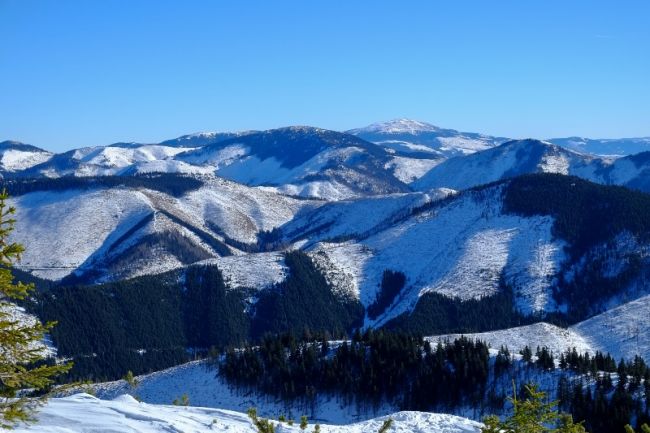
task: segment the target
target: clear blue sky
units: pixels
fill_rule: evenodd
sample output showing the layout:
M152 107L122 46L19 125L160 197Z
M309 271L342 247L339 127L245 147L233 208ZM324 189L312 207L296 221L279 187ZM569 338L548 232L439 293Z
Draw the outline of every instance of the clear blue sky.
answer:
M16 139L56 151L119 141L153 142L196 131L262 129L301 123L340 130L398 117L410 117L450 128L508 136L545 138L572 135L596 137L650 136L650 1L571 1L567 0L455 1L219 1L110 0L98 1L36 0L0 0L0 139Z

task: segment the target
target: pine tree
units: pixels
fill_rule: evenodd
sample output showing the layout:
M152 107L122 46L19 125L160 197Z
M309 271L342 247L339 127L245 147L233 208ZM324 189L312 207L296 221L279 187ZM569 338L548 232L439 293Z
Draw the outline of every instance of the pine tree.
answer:
M13 301L25 300L34 287L19 282L15 283L11 268L24 250L24 246L9 241L8 237L14 228L15 221L12 217L16 209L7 205L8 194L4 190L0 194L0 427L10 428L19 422L33 421L33 416L37 406L43 403L49 395L46 391L52 386L56 377L70 369L72 364L48 365L44 363L44 355L42 343L45 333L56 324L52 322L44 324L35 319L21 320L16 318L15 313L17 308Z
M556 410L557 403L547 401L545 393L537 390L536 385L526 385L525 389L528 395L524 400L518 399L515 391L510 399L513 406L513 414L502 422L495 416L490 416L485 419L482 433L585 433L585 429L580 423L574 424L571 415L560 413Z

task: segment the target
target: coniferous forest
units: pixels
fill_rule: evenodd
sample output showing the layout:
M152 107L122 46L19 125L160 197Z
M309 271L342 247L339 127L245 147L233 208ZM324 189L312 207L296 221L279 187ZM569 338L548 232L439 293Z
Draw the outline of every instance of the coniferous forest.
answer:
M412 334L370 330L363 333L355 332L351 339L331 345L323 336L304 334L299 338L291 334L265 336L259 345L228 351L214 360L220 375L233 385L245 391L261 392L288 402L298 402L307 408L316 406L318 396L335 396L347 403L371 410L386 402L396 404L400 410L452 411L467 407L482 407L487 413L507 410L506 397L511 382L535 373L541 376L558 368L560 373L551 377L549 392L558 402L559 409L571 413L576 421L582 421L590 433L620 432L625 424L642 424L650 421L650 368L639 356L630 361L617 361L607 354L579 354L575 349L556 355L544 347L533 350L527 347L519 354L514 354L502 346L495 357L490 358L488 345L462 338L450 342L434 344ZM522 399L525 395L525 383L520 382L518 392Z

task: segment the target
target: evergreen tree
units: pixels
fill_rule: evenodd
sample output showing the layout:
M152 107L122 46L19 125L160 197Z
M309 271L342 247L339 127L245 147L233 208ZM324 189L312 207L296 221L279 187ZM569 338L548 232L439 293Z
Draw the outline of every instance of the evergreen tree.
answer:
M490 416L485 419L482 433L585 433L584 427L580 424L574 424L571 415L560 413L556 410L557 403L547 401L545 393L537 390L536 385L526 385L525 389L528 396L523 400L518 399L515 392L510 400L513 406L513 414L501 422L497 416Z
M15 221L12 216L16 210L6 204L8 196L5 190L0 195L0 426L8 429L18 422L32 420L34 411L38 404L43 403L48 394L41 392L49 389L57 376L67 371L72 365L49 365L44 362L43 347L41 343L46 332L54 326L52 322L43 324L36 320L20 320L15 314L17 306L12 302L26 299L34 286L14 282L11 268L25 248L21 245L9 242L8 238L14 227ZM36 395L40 391L40 395Z

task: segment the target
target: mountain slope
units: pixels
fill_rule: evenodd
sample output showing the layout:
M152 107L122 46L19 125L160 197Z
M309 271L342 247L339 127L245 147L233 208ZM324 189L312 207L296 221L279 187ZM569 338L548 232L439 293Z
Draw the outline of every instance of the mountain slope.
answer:
M267 185L283 192L295 195L329 198L345 198L353 196L408 191L407 187L383 168L390 158L381 148L351 135L310 127L288 127L251 134L210 145L179 155L177 159L190 164L213 168L218 175L250 186Z
M52 279L59 279L67 275L91 272L95 278L115 280L147 273L156 273L204 259L237 253L243 248L255 248L259 233L272 230L288 221L301 209L321 204L303 200L298 200L263 190L248 187L224 180L207 177L194 188L178 196L148 188L123 186L109 187L100 184L81 187L72 186L62 190L45 190L30 192L12 198L12 203L17 209L17 226L11 238L28 246L20 265L21 269L32 271L35 275ZM173 177L165 181L173 183L177 182Z
M522 177L458 194L442 201L427 204L378 231L353 235L344 242L323 242L312 247L312 254L335 284L354 294L367 306L374 302L380 290L382 275L387 269L405 274L405 285L376 320L367 318L366 325L382 325L394 317L416 311L418 303L430 293L461 300L479 300L496 296L508 289L514 294L513 304L520 313L559 312L575 322L647 293L648 244L650 237L650 221L647 216L650 209L650 196L622 188L601 186L572 177L547 174Z
M577 176L590 181L607 185L621 185L644 191L650 191L650 151L618 158L600 157L575 152L554 144L537 140L528 139L511 141L497 147L465 156L450 159L436 166L411 185L414 189L421 190L444 187L456 189L464 189L524 174L537 173L555 173Z
M573 152L552 144L536 140L514 140L496 147L469 155L450 159L435 167L413 184L413 188L421 190L438 187L446 187L456 189L464 189L523 174L542 172L569 174L592 178L595 172L605 166L605 162L593 157Z
M423 122L406 119L396 119L390 121L377 123L361 128L351 130L347 132L402 154L428 154L429 156L447 158L459 155L469 154L490 148L502 143L508 139L473 133L465 133L450 129L445 129Z
M643 152L650 151L650 137L634 138L608 139L593 139L581 137L570 137L566 138L552 138L547 141L581 153L587 153L595 155L610 156L621 156L630 155Z
M22 426L14 431L21 433L36 432L63 433L85 432L138 433L205 433L219 431L226 431L234 433L254 433L256 430L246 414L222 409L148 404L139 402L129 395L121 395L112 400L100 400L88 394L78 394L63 398L56 398L49 401L38 415L38 423L30 427ZM419 412L399 412L389 416L394 420L395 427L391 430L398 432L441 433L479 433L480 424L470 420L450 415ZM387 416L349 425L321 425L321 431L325 433L363 433L378 430ZM289 432L302 432L298 425L290 426L285 424L276 431Z
M39 164L43 163L52 157L52 153L34 146L15 141L4 141L0 143L0 174L6 175L6 174L27 169Z

